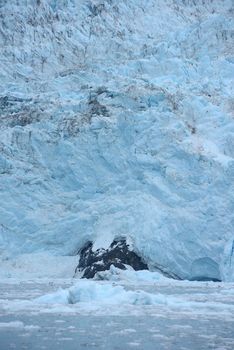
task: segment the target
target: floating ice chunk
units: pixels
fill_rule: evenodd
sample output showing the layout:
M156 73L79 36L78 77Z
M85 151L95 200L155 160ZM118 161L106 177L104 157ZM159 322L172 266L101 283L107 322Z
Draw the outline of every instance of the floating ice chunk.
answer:
M72 287L68 289L64 290L60 289L60 290L54 293L43 296L36 299L36 302L40 303L51 304L68 304L85 303L89 304L90 302L98 304L107 304L116 305L120 304L141 305L166 304L166 299L163 295L159 294L156 295L142 291L127 291L121 286L116 286L112 284L101 284L94 281L82 280Z
M46 303L51 304L49 303L58 304L66 304L68 303L68 299L69 291L64 289L62 289L60 288L57 292L49 294L47 294L43 296L37 298L36 301L40 303Z
M20 321L13 321L11 322L0 322L0 328L22 328L24 327L24 323Z
M104 280L117 281L123 281L133 283L140 283L138 282L147 283L157 282L160 281L165 280L168 278L157 272L151 272L148 270L144 270L136 271L131 269L123 270L119 269L112 265L111 264L110 270L106 271L99 272L95 274L96 279Z

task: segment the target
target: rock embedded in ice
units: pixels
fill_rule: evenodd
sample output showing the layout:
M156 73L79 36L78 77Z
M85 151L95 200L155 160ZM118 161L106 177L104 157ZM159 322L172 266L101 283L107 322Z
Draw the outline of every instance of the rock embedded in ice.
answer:
M82 278L93 278L97 272L109 270L112 265L120 269L125 270L127 265L132 267L135 271L144 270L148 270L148 267L146 263L144 263L140 256L138 256L135 252L131 250L125 239L121 239L119 240L114 240L108 249L101 248L93 251L93 243L91 242L85 245L80 251L80 260L75 272L81 271L82 275Z

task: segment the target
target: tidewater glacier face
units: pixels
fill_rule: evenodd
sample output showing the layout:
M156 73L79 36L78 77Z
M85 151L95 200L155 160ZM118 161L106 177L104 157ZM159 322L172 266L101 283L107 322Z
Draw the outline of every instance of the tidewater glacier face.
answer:
M233 1L113 0L106 1L72 0L63 1L47 0L0 1L0 116L0 245L3 258L25 253L47 251L59 255L73 255L88 240L95 241L96 248L109 245L115 237L127 237L134 247L153 269L158 267L183 278L193 278L194 265L202 276L200 258L209 263L204 265L204 274L209 274L209 266L216 267L216 275L225 280L234 280L233 256L234 236L234 153L233 90L234 56Z

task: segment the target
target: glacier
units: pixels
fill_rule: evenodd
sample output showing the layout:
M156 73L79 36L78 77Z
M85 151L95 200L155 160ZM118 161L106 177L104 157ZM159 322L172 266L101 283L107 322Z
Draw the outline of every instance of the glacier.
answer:
M193 279L197 274L234 282L234 101L233 97L234 55L234 8L232 0L147 0L2 0L0 4L0 239L1 276L15 269L19 275L24 267L30 268L30 261L39 262L35 269L49 275L50 267L56 275L56 267L71 275L77 265L76 253L86 241L93 240L96 247L108 247L115 237L128 237L135 249L145 260L153 271L158 268L184 279ZM62 263L56 265L60 256ZM67 268L62 266L66 260Z

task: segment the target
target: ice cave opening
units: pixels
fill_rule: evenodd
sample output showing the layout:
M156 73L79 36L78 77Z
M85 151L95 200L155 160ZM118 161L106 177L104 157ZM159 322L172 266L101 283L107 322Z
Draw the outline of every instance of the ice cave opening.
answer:
M194 260L191 266L191 275L190 280L197 281L209 281L220 282L221 278L219 266L214 260L208 257L205 257Z

